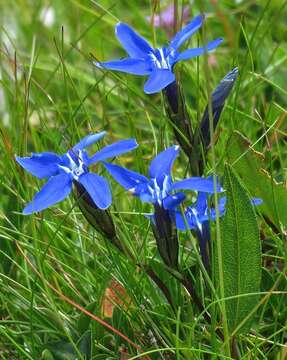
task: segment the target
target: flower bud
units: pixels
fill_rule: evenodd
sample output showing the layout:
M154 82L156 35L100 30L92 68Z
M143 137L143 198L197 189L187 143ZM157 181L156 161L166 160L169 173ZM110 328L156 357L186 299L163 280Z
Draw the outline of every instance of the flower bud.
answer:
M192 134L191 123L189 118L187 112L184 95L181 89L179 84L177 82L173 82L165 88L163 92L165 97L167 112L173 126L174 135L176 139L188 157L192 149L191 144L192 138Z
M212 114L213 124L213 130L215 130L220 118L221 113L223 109L225 102L231 91L237 78L238 74L238 68L236 67L225 76L218 85L212 94L211 102L213 115ZM208 147L211 141L210 136L210 129L209 112L208 105L207 105L203 116L200 124L200 128L201 138L203 143L205 147Z
M192 139L191 144L193 150L190 156L191 158L190 163L195 165L195 174L200 177L204 171L204 160L206 156L211 140L211 134L209 114L209 106L207 105L204 112L202 119ZM221 81L212 94L211 99L212 115L213 127L213 131L215 131L220 118L221 113L225 104L225 102L231 91L237 78L238 72L238 68L235 68L227 74Z
M78 205L82 213L91 226L97 231L99 232L122 251L122 248L117 238L115 226L112 218L108 210L102 210L98 208L91 198L82 185L77 182L74 182L74 195L76 199Z
M178 260L179 246L178 241L177 232L174 221L171 217L170 212L158 204L154 204L154 208L153 225L153 231L156 241L159 253L163 260L166 265L174 269L178 269Z

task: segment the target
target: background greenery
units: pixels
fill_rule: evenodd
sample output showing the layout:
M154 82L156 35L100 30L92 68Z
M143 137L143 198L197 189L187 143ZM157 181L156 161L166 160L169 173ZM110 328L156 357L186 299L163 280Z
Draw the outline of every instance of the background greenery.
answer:
M225 358L221 342L214 336L216 324L206 327L202 318L193 318L194 309L183 290L164 270L158 258L149 222L142 214L151 210L126 193L111 179L114 202L111 209L121 240L133 251L138 263L150 263L166 281L177 309L172 310L161 293L144 272L123 256L89 226L78 209L73 198L33 216L23 217L20 211L42 184L15 164L14 154L25 156L31 152L49 151L64 152L87 133L107 130L106 144L124 138L135 137L140 145L137 150L118 159L118 163L143 173L147 171L149 160L159 151L173 143L173 137L165 113L161 94L150 96L144 94L142 89L144 78L96 70L91 63L91 59L108 60L125 56L114 35L114 26L119 20L128 23L155 45L167 44L169 38L163 29L154 29L146 19L153 11L157 2L141 1L45 0L0 0L1 37L0 58L0 106L1 156L0 171L1 191L0 214L0 315L0 354L3 359L123 359L139 353L135 347L88 315L83 314L83 308L107 322L147 352L150 359L185 359ZM272 210L269 216L258 214L263 252L262 303L257 312L251 331L238 337L238 346L242 359L271 359L282 360L287 358L286 206L287 129L286 120L287 80L287 2L279 0L214 1L177 2L180 10L183 2L190 7L190 17L204 11L209 15L204 27L207 40L223 36L224 42L212 55L207 82L203 58L186 62L177 66L177 72L183 84L187 103L194 125L198 122L206 106L208 89L213 89L223 76L235 66L239 67L239 78L222 116L217 132L218 140L215 150L215 163L210 161L205 176L215 169L222 176L224 163L228 156L235 163L243 152L242 148L228 155L226 145L235 129L251 140L253 149L264 154L265 158L259 165L241 169L241 177L247 171L254 181L245 184L253 196L263 167L277 182L284 182L278 214ZM204 305L211 304L187 234L181 234L181 263L194 265L194 278ZM111 297L118 303L111 318L103 311L103 296L107 288L116 284L120 291ZM175 179L185 175L188 162L182 154L175 167ZM194 35L191 46L200 41L200 36ZM172 2L162 1L159 6L163 8ZM98 164L96 170L104 173L104 169Z

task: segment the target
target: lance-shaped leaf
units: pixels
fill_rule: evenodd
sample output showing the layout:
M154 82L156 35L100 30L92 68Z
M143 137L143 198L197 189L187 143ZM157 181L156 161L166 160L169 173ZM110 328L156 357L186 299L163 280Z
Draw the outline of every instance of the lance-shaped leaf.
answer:
M229 333L231 333L244 321L244 325L240 327L239 332L248 331L251 325L252 319L249 315L258 302L258 296L253 294L260 291L261 273L261 245L259 235L259 231L254 208L248 195L241 182L228 164L225 171L225 182L224 186L227 194L226 213L221 222L221 241L223 281L224 298L233 297L225 302L227 320ZM218 259L217 261L217 270L218 268Z
M247 189L253 194L251 195L262 199L263 203L260 209L266 219L275 226L278 230L282 229L283 231L287 229L287 190L283 183L277 183L266 170L267 166L263 154L255 151L251 148L251 144L248 139L244 138L239 132L235 131L230 139L228 143L227 150L228 161L232 164L234 164L233 167L243 180Z

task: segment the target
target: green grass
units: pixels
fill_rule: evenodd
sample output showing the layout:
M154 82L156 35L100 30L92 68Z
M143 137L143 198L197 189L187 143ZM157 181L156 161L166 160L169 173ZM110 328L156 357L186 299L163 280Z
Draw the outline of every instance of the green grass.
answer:
M32 216L21 216L22 209L42 184L15 163L14 154L25 156L31 152L52 151L63 153L87 133L105 130L109 133L102 145L124 138L135 137L140 145L139 149L118 158L116 163L147 174L148 164L157 152L174 143L173 133L164 109L163 97L159 94L152 96L144 95L142 88L144 79L135 76L96 70L90 59L111 60L125 55L114 35L114 26L119 20L128 23L153 43L162 44L169 41L164 31L152 28L144 17L151 14L154 2L67 0L43 1L16 0L11 2L1 2L0 108L1 154L0 170L1 192L0 215L0 357L6 359L126 359L121 353L126 351L133 360L142 352L147 352L146 359L229 359L228 350L215 332L222 326L218 296L205 280L192 233L180 233L180 261L182 269L189 269L201 302L214 319L208 324L184 289L166 270L157 253L155 242L149 222L142 214L152 210L133 198L109 177L113 192L112 216L121 240L133 255L134 260L128 259L87 223L72 196L58 205ZM287 122L287 51L286 34L287 2L282 0L262 1L245 0L238 2L225 0L216 2L197 1L189 7L192 16L202 10L210 15L205 24L205 38L212 39L222 36L226 41L215 51L216 65L209 67L207 76L203 57L177 65L178 75L182 82L189 112L194 126L199 121L207 102L209 89L213 89L223 76L235 66L239 67L240 76L226 105L217 130L218 141L209 157L205 176L215 171L223 176L228 140L236 129L250 140L255 150L264 154L266 160L261 166L277 181L287 186ZM260 299L250 331L237 336L239 359L287 359L287 301L286 256L287 223L273 226L258 208L257 215L262 243L262 278ZM112 318L104 318L101 307L103 295L113 279L121 284L127 295L115 309ZM169 305L164 295L138 264L151 266L170 290L174 308ZM188 173L186 157L182 153L174 168L174 176L179 179ZM53 7L55 22L49 28L42 23L41 14L46 6ZM196 34L190 44L195 45L201 38ZM103 167L98 164L96 170L108 176ZM111 330L99 323L98 318L110 325ZM217 239L214 225L213 238L215 244ZM128 341L119 335L116 330L127 337Z

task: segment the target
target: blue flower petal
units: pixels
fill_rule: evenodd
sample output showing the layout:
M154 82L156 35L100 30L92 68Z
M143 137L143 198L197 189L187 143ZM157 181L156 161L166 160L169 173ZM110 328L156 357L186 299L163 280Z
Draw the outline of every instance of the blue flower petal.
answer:
M61 174L51 177L49 180L35 196L33 200L24 208L23 213L24 215L28 215L42 210L51 206L65 199L69 194L72 188L72 178L70 174Z
M194 218L189 215L189 211L186 211L185 214L185 219L183 216L181 212L180 211L176 211L175 213L175 217L176 227L178 230L185 231L189 229L196 229L197 227L195 223Z
M183 202L185 198L185 194L181 192L178 192L178 193L171 195L170 195L165 198L164 198L162 203L164 208L167 210L173 210Z
M116 35L118 39L130 57L135 58L142 58L146 57L149 53L153 51L153 48L149 45L147 41L132 29L131 27L124 23L118 23L115 30Z
M91 173L85 173L79 177L78 182L83 186L94 202L100 209L104 209L108 208L111 204L112 200L112 198L110 190L109 185L106 179L98 175Z
M31 157L15 157L17 162L26 170L32 174L40 179L52 176L57 174L59 170L58 164L61 162L61 157L54 153L50 152L45 152L41 153L33 153Z
M121 140L105 147L99 151L93 156L92 156L89 161L89 165L95 162L104 160L108 158L112 158L132 150L138 147L138 145L135 139L130 139L126 140Z
M253 205L258 206L256 205L261 205L263 202L264 201L260 198L252 198L251 202L252 202Z
M187 40L200 28L203 22L204 18L202 15L197 15L191 22L175 35L170 44L169 48L176 50Z
M164 176L165 175L170 175L172 166L174 161L178 155L179 151L179 146L175 145L165 150L157 155L152 161L150 165L149 172L151 178L155 178Z
M199 192L197 198L197 199L195 207L199 217L204 215L206 212L208 205L208 197L207 193L203 192Z
M113 164L107 163L105 161L104 165L114 179L122 186L127 190L133 189L137 187L139 185L144 183L144 184L148 183L148 179L144 176L135 172Z
M218 203L218 207L219 215L221 216L225 213L226 197L225 195L224 197L220 198Z
M96 134L92 134L88 135L85 137L78 143L73 147L73 150L76 151L81 150L96 142L102 138L106 135L106 131L104 131Z
M150 75L148 79L144 85L144 92L147 94L152 94L160 91L170 84L175 81L175 76L172 71L171 71L167 69L154 69Z
M220 198L218 204L218 209L219 217L223 216L225 213L226 197L225 195L224 197ZM211 208L210 211L210 219L215 221L216 219L216 213L215 208Z
M213 50L224 40L221 38L219 38L207 44L206 46L198 48L189 49L182 52L177 55L174 61L175 62L191 59L191 58L202 55L204 52L208 52Z
M187 190L200 191L210 193L214 193L213 179L206 179L198 177L194 177L180 181L177 182L172 185L172 189L175 190L179 189L183 190L183 189ZM218 192L222 192L223 190L219 183L217 181L217 187L216 191Z
M135 75L146 75L150 74L152 70L149 62L145 60L141 59L126 58L124 59L116 60L104 62L94 62L95 65L99 68L110 70L120 71L123 72Z
M142 202L151 203L156 203L156 201L153 197L149 191L148 187L146 184L142 184L138 186L137 186L133 192L132 192L134 196L135 196L139 197Z

